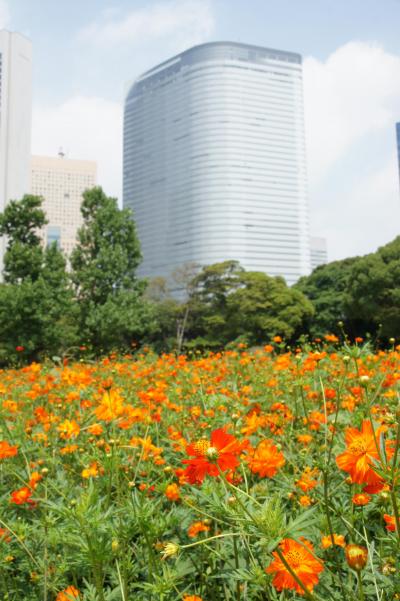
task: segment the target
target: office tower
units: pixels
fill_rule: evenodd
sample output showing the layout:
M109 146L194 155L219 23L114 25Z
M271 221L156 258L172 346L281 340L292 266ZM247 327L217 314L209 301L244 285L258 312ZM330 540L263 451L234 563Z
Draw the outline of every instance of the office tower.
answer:
M1 30L0 35L0 213L10 200L19 199L29 191L29 176L32 100L32 49L30 41L18 33ZM0 264L5 250L5 239L0 241Z
M398 166L399 172L399 180L400 178L400 122L399 122L397 123L396 124L396 129L397 147Z
M75 246L77 231L83 222L80 210L83 192L96 185L96 176L97 166L95 162L84 160L74 160L66 158L61 150L58 157L51 157L33 156L31 160L31 193L43 197L44 201L42 207L46 214L48 222L43 233L44 243L48 245L55 241L68 256Z
M142 247L143 261L139 273L144 276L169 276L174 269L185 263L205 265L230 259L238 260L247 270L263 271L271 275L283 275L290 284L310 271L310 258L302 86L301 56L293 53L229 42L215 42L194 47L146 72L132 85L125 99L124 130L123 205L133 210Z
M319 237L311 237L310 243L311 253L311 269L313 270L320 265L326 264L328 262L327 249L327 243L325 238Z

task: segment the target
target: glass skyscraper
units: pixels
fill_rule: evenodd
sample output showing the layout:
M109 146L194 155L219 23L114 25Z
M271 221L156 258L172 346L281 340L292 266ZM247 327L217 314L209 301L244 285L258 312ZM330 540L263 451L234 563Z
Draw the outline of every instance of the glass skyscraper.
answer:
M289 285L310 271L310 255L302 85L302 62L299 54L230 42L215 42L194 47L146 72L133 83L126 96L124 122L123 204L133 210L142 247L143 261L139 271L143 277L169 276L174 269L187 263L206 265L231 259L238 260L244 268L284 276Z

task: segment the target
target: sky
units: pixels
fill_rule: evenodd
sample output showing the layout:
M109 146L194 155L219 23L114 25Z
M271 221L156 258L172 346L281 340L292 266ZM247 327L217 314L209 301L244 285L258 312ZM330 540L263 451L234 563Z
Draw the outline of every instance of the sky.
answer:
M191 46L208 41L228 40L297 52L303 55L304 98L311 234L327 238L329 261L371 252L400 234L400 188L396 151L395 122L400 120L400 0L56 0L0 0L0 27L23 33L33 42L34 71L32 153L54 156L62 146L68 157L96 160L98 164L98 180L108 194L121 198L122 180L122 120L124 95L129 84L144 71Z

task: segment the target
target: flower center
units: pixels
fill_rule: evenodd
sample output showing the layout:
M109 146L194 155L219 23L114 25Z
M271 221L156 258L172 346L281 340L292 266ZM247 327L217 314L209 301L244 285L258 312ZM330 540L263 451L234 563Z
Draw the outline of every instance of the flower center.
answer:
M198 441L194 442L193 447L195 451L198 456L205 456L208 451L209 448L213 448L209 446L211 445L207 439L199 439Z
M218 458L218 452L217 448L210 446L209 447L206 452L206 456L211 460L214 460Z
M354 454L358 454L365 453L367 450L367 446L364 440L360 439L355 441L349 445L349 451Z
M301 555L298 551L294 550L292 550L285 554L285 558L289 565L293 568L298 568L302 563L302 559Z

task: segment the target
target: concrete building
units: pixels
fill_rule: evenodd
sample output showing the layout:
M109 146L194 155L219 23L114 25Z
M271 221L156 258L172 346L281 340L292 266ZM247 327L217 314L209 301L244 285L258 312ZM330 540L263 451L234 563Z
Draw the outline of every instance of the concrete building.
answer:
M0 211L2 212L10 200L19 200L29 189L32 106L32 46L30 41L18 33L1 30L0 35ZM3 239L0 243L0 262L2 262L5 244Z
M325 238L319 237L311 237L310 245L311 247L311 266L312 270L313 270L320 265L326 264L328 262L327 247L327 242Z
M238 260L246 269L262 271L272 275L283 275L290 285L310 270L310 253L304 129L301 55L294 53L230 42L215 42L194 47L144 73L129 89L125 102L124 125L123 204L133 210L142 247L143 261L138 273L143 276L168 276L176 268L186 263L205 265L230 259Z
M82 224L82 218L80 210L82 199L82 192L96 185L97 164L92 161L67 159L61 151L57 157L32 156L31 161L31 193L44 197L43 209L49 222L43 233L45 244L56 242L68 256L76 244L76 237L77 231Z

